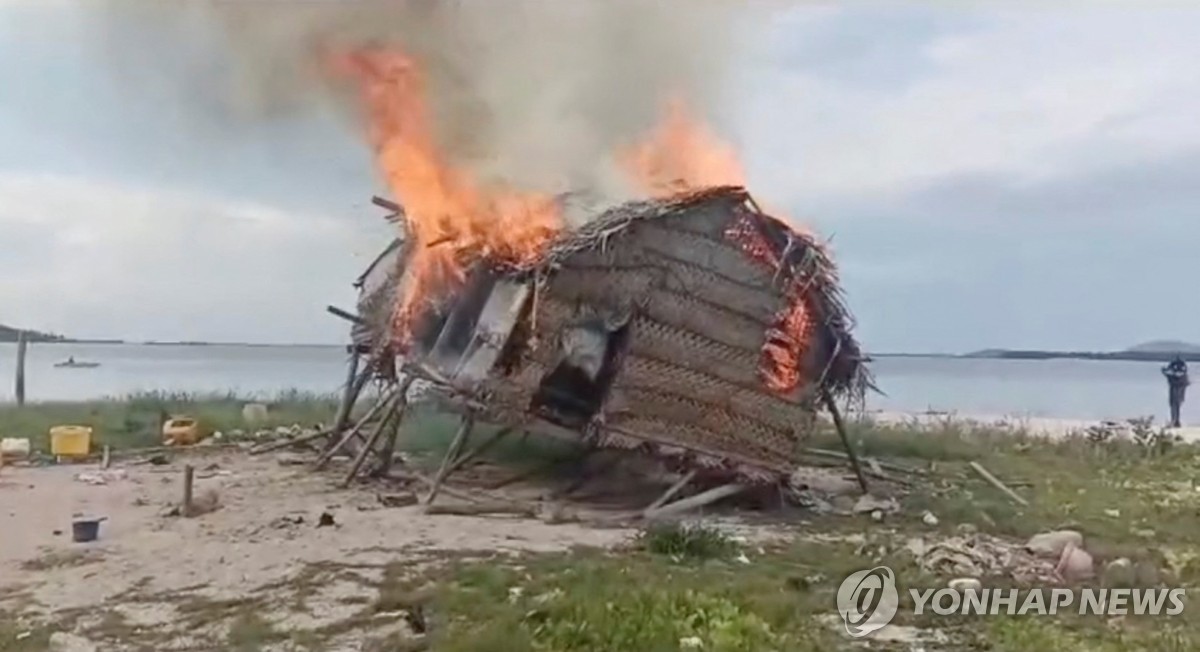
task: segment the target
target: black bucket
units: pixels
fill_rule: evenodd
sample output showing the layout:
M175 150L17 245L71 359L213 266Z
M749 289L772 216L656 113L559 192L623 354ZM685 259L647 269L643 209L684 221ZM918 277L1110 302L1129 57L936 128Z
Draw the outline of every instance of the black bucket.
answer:
M100 523L106 519L100 518L98 519L81 519L73 521L72 526L72 537L74 542L88 542L96 540L98 537Z

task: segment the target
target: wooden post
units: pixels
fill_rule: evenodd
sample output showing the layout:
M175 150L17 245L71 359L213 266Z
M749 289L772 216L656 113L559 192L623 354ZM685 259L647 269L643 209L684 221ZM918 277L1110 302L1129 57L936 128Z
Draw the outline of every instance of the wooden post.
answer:
M469 411L463 418L461 425L444 458L438 473L434 479L428 495L424 501L426 505L432 504L440 489L441 485L449 474L450 469L470 435L475 423L475 411Z
M22 330L18 332L16 375L15 382L15 395L17 406L23 406L25 402L25 366L28 343L26 332Z
M111 459L110 454L110 446L106 444L103 448L103 452L101 466L102 469L107 470L110 466Z
M861 489L864 494L868 493L868 487L856 453L850 441L839 411L832 396L826 388L822 388L821 393L824 401L845 448Z
M183 500L181 510L182 516L190 516L193 510L193 497L194 467L191 465L185 465L184 469L183 488Z

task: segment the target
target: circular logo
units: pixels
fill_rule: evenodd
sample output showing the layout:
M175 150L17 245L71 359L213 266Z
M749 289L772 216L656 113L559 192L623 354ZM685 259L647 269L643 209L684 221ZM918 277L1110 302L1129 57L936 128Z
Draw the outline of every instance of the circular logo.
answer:
M847 633L852 637L859 638L867 636L886 626L896 615L899 600L893 571L887 567L881 566L868 570L862 570L854 573L847 577L840 586L836 596L838 610L844 622Z

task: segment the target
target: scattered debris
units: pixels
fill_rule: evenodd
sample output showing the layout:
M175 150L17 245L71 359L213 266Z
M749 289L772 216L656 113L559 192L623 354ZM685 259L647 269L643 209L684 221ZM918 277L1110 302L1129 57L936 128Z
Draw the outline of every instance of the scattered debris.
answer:
M979 579L967 577L965 578L956 578L947 583L948 588L964 593L969 592L977 592L982 590L982 583Z
M1083 547L1083 534L1073 530L1061 530L1037 534L1030 538L1024 547L1031 553L1049 558L1059 559L1064 551L1068 546Z
M922 570L930 573L955 577L970 577L1007 576L1022 584L1057 584L1060 578L1056 571L1057 558L1047 559L1032 552L1025 546L987 535L973 534L964 536L956 536L934 541L918 538L908 540L905 547L913 554Z
M84 483L99 486L107 485L111 482L123 480L127 478L127 472L122 469L116 469L118 470L81 472L75 476L75 480Z
M1094 564L1092 556L1084 549L1072 543L1068 543L1065 548L1056 568L1058 575L1068 582L1073 583L1089 579L1094 576Z
M416 494L412 492L399 492L401 493L381 494L376 495L377 501L382 505L386 507L396 508L409 506L417 504L419 500Z
M939 524L939 520L931 511L925 511L922 517L922 520L924 524L930 527L935 527Z
M333 516L327 512L322 512L319 518L317 525L318 528L323 527L329 527L337 525Z
M856 502L853 509L854 513L872 513L878 511L884 514L898 512L900 509L900 505L895 499L890 497L884 498L877 498L869 494L864 494Z
M275 459L280 466L302 466L308 463L308 459L301 455L286 453L280 455Z

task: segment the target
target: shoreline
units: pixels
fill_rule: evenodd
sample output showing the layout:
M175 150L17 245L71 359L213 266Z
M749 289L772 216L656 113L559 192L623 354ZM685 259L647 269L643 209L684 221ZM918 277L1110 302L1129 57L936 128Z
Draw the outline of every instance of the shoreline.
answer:
M889 426L916 425L923 428L943 427L949 425L963 427L1005 431L1059 439L1086 432L1090 428L1114 423L1117 427L1126 426L1133 417L1122 420L1087 419L1052 417L1037 417L1017 414L1003 415L993 415L952 412L937 413L878 410L868 410L856 415L858 419ZM1200 425L1186 423L1180 428L1166 429L1190 442L1200 441ZM1151 426L1156 430L1164 425L1156 420Z

